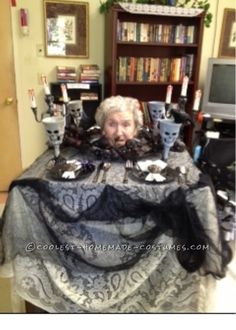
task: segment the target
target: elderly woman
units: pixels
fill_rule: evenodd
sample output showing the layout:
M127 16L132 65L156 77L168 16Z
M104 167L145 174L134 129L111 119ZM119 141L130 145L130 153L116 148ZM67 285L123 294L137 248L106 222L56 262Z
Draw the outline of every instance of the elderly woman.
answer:
M153 144L152 138L148 132L148 131L141 129L143 125L143 114L140 108L139 102L136 98L117 96L111 96L103 101L97 109L95 116L95 119L99 129L95 126L80 133L77 127L74 131L71 126L68 130L65 141L68 145L72 145L86 152L91 152L95 154L97 158L104 159L110 159L114 160L123 159L136 159L148 153L152 152Z
M111 96L103 101L98 108L96 112L95 117L96 122L101 128L103 136L106 138L109 145L115 148L121 147L125 145L127 141L132 140L137 134L139 130L143 124L143 117L138 100L130 97L115 96Z

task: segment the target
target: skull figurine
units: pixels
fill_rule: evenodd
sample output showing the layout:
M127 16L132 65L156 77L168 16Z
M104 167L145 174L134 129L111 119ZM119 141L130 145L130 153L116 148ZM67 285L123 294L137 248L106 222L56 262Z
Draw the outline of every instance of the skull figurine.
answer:
M164 102L156 101L149 101L148 104L148 108L152 119L153 125L154 123L154 128L156 128L159 120L165 118L165 104Z
M58 157L60 153L59 148L59 147L63 140L64 132L64 125L65 127L64 118L62 117L57 117L53 116L55 117L47 117L42 120L43 125L44 124L48 137L49 141L54 148L55 156L56 157Z
M168 156L170 148L173 146L179 134L181 124L175 123L173 121L164 119L159 121L160 127L160 133L164 147L163 159L166 160L168 159Z
M68 114L71 115L76 126L79 126L82 116L83 112L83 105L81 100L73 100L75 101L70 101L67 105Z

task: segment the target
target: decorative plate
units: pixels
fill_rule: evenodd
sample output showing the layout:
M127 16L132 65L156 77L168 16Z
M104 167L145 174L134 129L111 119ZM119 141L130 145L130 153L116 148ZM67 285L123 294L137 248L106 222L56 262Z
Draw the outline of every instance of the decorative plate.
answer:
M178 174L176 170L171 168L168 166L166 167L161 170L161 169L156 172L150 171L143 171L135 167L129 172L130 177L133 179L143 183L158 184L165 184L173 181L177 179L178 178Z
M48 171L48 172L50 179L58 180L62 181L66 181L81 180L89 176L95 169L95 165L89 161L83 161L81 162L77 161L75 162L66 162L62 164L58 164Z

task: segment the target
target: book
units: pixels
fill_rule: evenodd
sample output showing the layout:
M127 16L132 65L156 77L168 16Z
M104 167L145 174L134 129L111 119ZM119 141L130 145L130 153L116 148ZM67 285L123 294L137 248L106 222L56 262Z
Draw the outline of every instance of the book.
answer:
M93 83L98 83L100 78L101 70L100 70L98 65L96 64L81 64L79 68L80 70L80 82Z
M86 92L82 92L80 95L80 99L83 100L98 100L98 94L96 93L91 92L87 93Z
M56 71L57 81L60 82L76 82L77 80L77 76L75 67L69 66L58 66L56 67Z

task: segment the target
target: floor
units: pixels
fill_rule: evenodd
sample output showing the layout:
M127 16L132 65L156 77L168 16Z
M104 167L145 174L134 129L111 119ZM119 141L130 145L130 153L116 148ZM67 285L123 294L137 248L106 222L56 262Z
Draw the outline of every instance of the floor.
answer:
M234 253L234 258L231 262L228 267L227 275L224 279L216 281L216 288L209 292L210 299L208 312L215 313L236 313L236 305L235 301L236 293L236 253ZM24 313L25 309L24 302L11 292L11 283L10 279L5 279L0 277L0 313ZM7 196L7 194L0 193L0 216L1 216ZM232 245L232 247L236 252L236 247Z
M11 289L11 284L9 279L1 278L0 279L0 293L1 291L0 300L0 313L5 313L12 312L11 303L11 292L10 287ZM0 216L1 216L4 206L5 200L6 202L7 194L5 193L0 193Z
M235 254L234 252L234 257L230 264L228 266L227 276L224 278L216 282L216 289L214 293L213 294L214 300L212 303L213 307L209 309L209 312L224 313L236 313L236 304L235 300L236 294L236 253ZM233 246L235 253L236 251L235 246L234 247Z
M3 208L4 205L3 205L6 201L7 197L7 193L5 192L1 192L0 195L0 211L2 207ZM0 213L1 215L1 211Z

